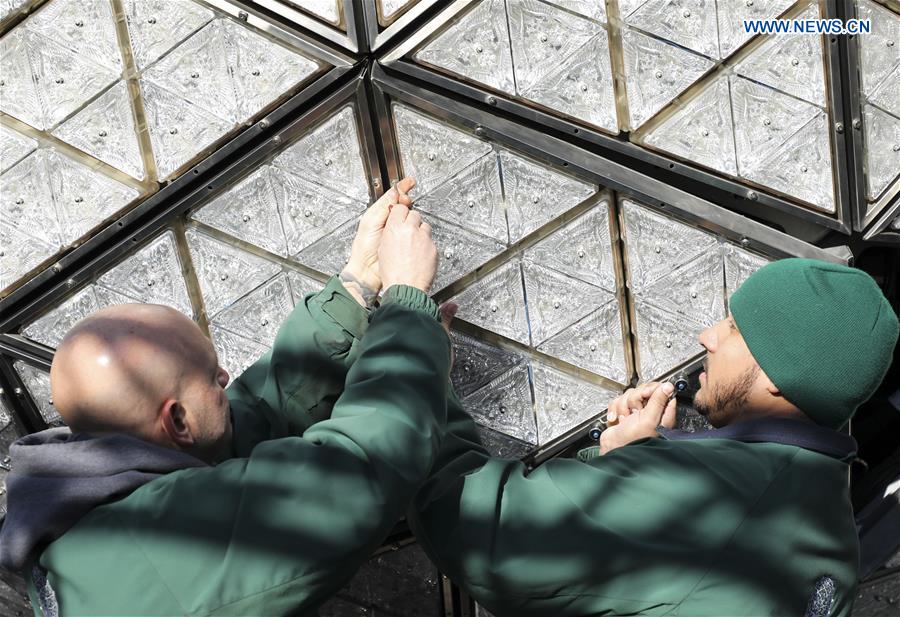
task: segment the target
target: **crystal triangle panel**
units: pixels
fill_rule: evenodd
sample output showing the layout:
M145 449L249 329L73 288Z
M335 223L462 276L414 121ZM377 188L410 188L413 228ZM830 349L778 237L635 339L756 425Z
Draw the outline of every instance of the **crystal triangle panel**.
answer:
M554 232L526 251L526 257L534 262L581 280L611 290L617 289L609 222L609 201L603 200L593 209Z
M508 93L515 93L511 53L504 0L484 0L438 37L416 52L414 58L418 61L432 65Z
M532 344L537 345L574 323L613 298L611 293L595 286L587 284L526 260L524 264L525 291L528 304L528 315L530 324Z
M62 422L57 410L53 407L50 377L49 373L17 360L12 364L21 378L26 388L31 395L44 421L49 424Z
M416 200L415 207L422 212L434 215L465 228L493 238L502 242L508 242L508 233L497 156L491 152L449 179L422 198Z
M900 172L900 119L885 112L872 105L864 105L864 115L865 141L867 153L867 183L869 200L873 201L885 191L897 177Z
M287 276L282 272L258 288L238 300L215 316L212 320L212 325L220 327L246 338L253 340L268 347L272 345L279 327L293 310L293 300Z
M451 373L451 381L456 392L461 397L465 397L478 390L514 367L524 365L524 358L519 354L488 344L468 335L452 330L451 335L454 352L454 361Z
M333 191L342 193L355 200L368 203L370 197L361 152L359 133L357 129L354 108L347 105L329 119L282 153L273 163L291 173L304 177Z
M258 359L269 351L269 347L247 338L238 335L211 324L210 334L218 356L219 365L223 368L233 377L238 377Z
M637 298L634 306L636 323L634 327L638 340L637 346L640 381L649 381L657 378L696 355L704 351L697 338L704 327L657 308Z
M5 289L21 276L41 263L56 250L56 246L51 245L46 242L23 233L9 225L0 218L0 273L0 289Z
M463 406L472 416L475 421L491 429L531 444L537 443L537 433L528 375L528 371L525 364L514 368L493 380L482 388L462 399Z
M598 34L567 58L557 67L551 70L536 84L526 91L522 95L555 111L584 121L611 132L618 132L614 82L610 60L608 36L605 30L600 30Z
M403 105L393 104L393 111L402 166L405 175L415 177L417 184L413 192L417 196L425 195L450 177L491 151L490 145L469 134L438 122Z
M358 217L344 224L328 235L315 242L294 255L293 259L304 265L328 276L337 275L344 267L349 259L350 249L358 227L359 221Z
M648 0L626 18L628 24L711 58L719 58L717 17L715 0Z
M575 378L543 364L533 363L532 367L534 379L535 409L539 444L544 445L593 417L599 416L619 393Z
M129 92L125 82L119 81L102 95L58 127L53 133L57 137L75 146L81 150L138 179L145 178L143 162L136 133Z
M28 43L34 36L19 29L15 29L0 39L0 92L0 110L11 115L32 126L40 129L45 128L45 124L37 87L32 72L28 49Z
M791 6L794 0L727 0L717 2L718 14L719 49L721 58L726 58L751 38L752 34L746 32L743 26L744 20L761 20L775 18ZM818 40L814 36L800 35L812 40ZM779 38L787 37L779 34ZM810 17L803 15L804 19ZM813 18L818 17L817 13Z
M290 285L292 298L295 305L299 304L307 295L321 291L324 287L324 283L309 277L293 270L287 270L287 275Z
M435 217L427 216L426 221L432 226L432 237L438 249L439 259L437 274L431 289L432 293L438 291L474 270L505 249L506 245L493 239L470 232L449 223L441 221Z
M868 98L870 102L889 112L895 116L900 117L900 64L893 71Z
M287 256L285 237L272 184L273 169L266 166L258 169L229 190L201 208L191 216L195 219L231 235L281 256Z
M478 436L483 446L492 457L510 459L521 459L534 449L534 445L514 438L508 435L487 428L479 425L477 426ZM486 617L487 613L483 611L477 613L477 617Z
M594 20L605 22L607 18L605 0L546 0L551 3Z
M858 18L870 20L871 32L858 37L860 49L860 61L862 90L866 94L873 93L900 63L900 53L897 49L900 44L900 18L891 11L870 0L858 0Z
M336 26L340 21L340 13L338 8L340 0L288 0L288 4L294 4Z
M720 249L716 247L675 270L640 293L640 299L672 313L678 314L692 321L708 327L725 318L725 306L723 261Z
M54 0L37 12L25 22L25 27L61 44L82 56L87 57L115 71L121 71L123 66L118 44L114 18L109 0Z
M736 291L751 274L771 261L771 260L731 245L725 245L724 252L724 259L726 292L729 297Z
M51 161L47 150L40 149L25 158L2 175L2 214L0 218L24 234L37 234L46 241L58 246L64 243L63 234L52 193L49 164Z
M642 138L646 144L672 153L680 157L729 174L737 174L734 143L734 135L729 98L728 81L720 76L714 84L687 102Z
M191 0L123 0L127 24L133 55L138 69L145 68L214 18L213 12Z
M31 323L21 331L23 335L33 340L53 348L57 347L67 332L78 322L100 308L95 297L92 287L87 287L74 295L61 304Z
M129 297L119 292L100 285L93 285L93 291L98 303L99 308L104 308L109 306L134 303L135 299ZM191 313L189 311L183 311L188 317L192 317ZM163 303L169 305L169 301Z
M537 346L538 350L596 374L620 383L628 383L625 360L625 351L620 314L620 306L618 300L613 299L566 329Z
M633 129L639 127L711 68L714 63L707 58L664 42L629 28L623 32L623 47L626 83L630 120L630 125Z
M626 257L630 274L630 287L639 291L672 270L704 251L713 247L717 243L714 236L674 220L667 218L629 200L623 200L622 204L625 224L625 235Z
M138 302L168 305L189 316L193 313L182 271L182 266L177 253L174 234L167 232L99 278L97 284L118 292Z
M230 304L276 274L280 269L277 264L240 250L193 229L187 229L186 237L203 296L207 315L213 317Z
M459 306L457 317L464 320L525 344L529 344L529 332L526 313L521 274L518 262L508 262L472 285L456 296L454 300Z
M821 37L803 33L772 35L766 42L738 64L735 69L739 74L820 106L825 106L825 74L823 60ZM817 19L819 10L813 5L796 19Z
M585 200L598 191L597 187L567 175L558 172L545 165L534 163L507 150L501 150L500 159L507 211L507 217L510 233L510 241L515 242Z

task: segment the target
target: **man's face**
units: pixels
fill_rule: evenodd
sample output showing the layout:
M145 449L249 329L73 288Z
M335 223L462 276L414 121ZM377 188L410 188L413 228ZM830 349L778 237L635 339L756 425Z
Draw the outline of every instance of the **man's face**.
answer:
M225 389L229 381L229 375L219 364L215 350L209 340L201 335L203 345L198 350L198 356L190 375L186 380L182 396L182 403L193 419L194 424L193 429L198 451L203 453L205 459L218 461L228 456L231 449L232 431L229 402Z
M720 427L729 424L737 419L748 400L760 374L760 369L738 330L733 318L730 316L703 331L699 337L699 342L707 349L707 355L704 361L704 371L700 376L700 388L694 396L694 408L707 417L713 426Z

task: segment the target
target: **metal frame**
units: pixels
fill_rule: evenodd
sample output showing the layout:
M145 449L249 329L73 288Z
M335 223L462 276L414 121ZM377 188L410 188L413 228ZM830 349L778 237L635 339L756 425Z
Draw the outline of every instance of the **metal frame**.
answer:
M18 373L13 367L13 361L20 360L49 373L50 360L44 350L30 341L19 337L10 337L6 335L0 335L0 385L8 394L8 398L15 416L28 433L46 429L47 425L39 411L38 407Z
M366 44L365 31L358 22L355 9L356 5L355 0L342 0L341 5L343 16L341 26L326 21L285 3L280 0L233 0L247 11L251 11L261 14L257 9L262 9L266 14L277 16L282 22L311 33L331 45L340 47L353 54L364 53L367 49Z
M357 3L357 8L361 11L362 21L367 37L367 51L378 52L392 42L398 34L405 31L413 23L423 19L427 19L427 14L433 9L446 2L446 0L420 0L412 6L404 10L386 26L381 25L378 14L377 0L369 0Z
M798 220L849 234L851 230L850 186L847 179L837 179L843 166L836 173L835 196L836 216L826 215L796 204L788 198L779 197L763 189L755 190L742 183L650 150L619 137L610 135L592 127L543 111L507 94L455 78L412 61L407 56L452 20L480 0L455 0L431 21L383 57L380 62L386 68L472 100L481 108L488 106L510 113L529 122L543 126L576 145L589 148L605 156L624 155L630 158L629 165L643 169L647 173L659 178L678 177L701 183L719 192L711 198L720 203L732 202L729 206L755 217L766 217L766 207L783 212ZM832 122L831 141L834 160L839 166L844 164L844 106L839 69L840 65L837 43L828 46L824 53L829 92L833 98L831 110ZM826 16L836 15L837 0L825 0Z

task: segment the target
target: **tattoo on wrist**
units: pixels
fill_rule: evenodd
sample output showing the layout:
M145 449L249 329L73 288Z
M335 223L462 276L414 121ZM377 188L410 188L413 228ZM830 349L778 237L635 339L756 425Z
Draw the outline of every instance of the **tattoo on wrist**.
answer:
M378 294L378 291L370 287L362 282L353 275L345 270L342 270L339 275L340 280L345 283L351 283L357 286L362 296L367 308L372 306Z

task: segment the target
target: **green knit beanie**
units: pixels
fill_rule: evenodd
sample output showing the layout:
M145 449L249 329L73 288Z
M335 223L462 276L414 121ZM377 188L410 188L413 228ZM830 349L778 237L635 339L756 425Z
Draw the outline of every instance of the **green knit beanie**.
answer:
M898 338L898 318L873 279L862 270L812 259L791 258L770 263L752 274L733 295L729 303L732 316L742 336L758 364L788 400L819 424L838 429L851 418L859 405L870 397L883 379L892 361L893 350Z

